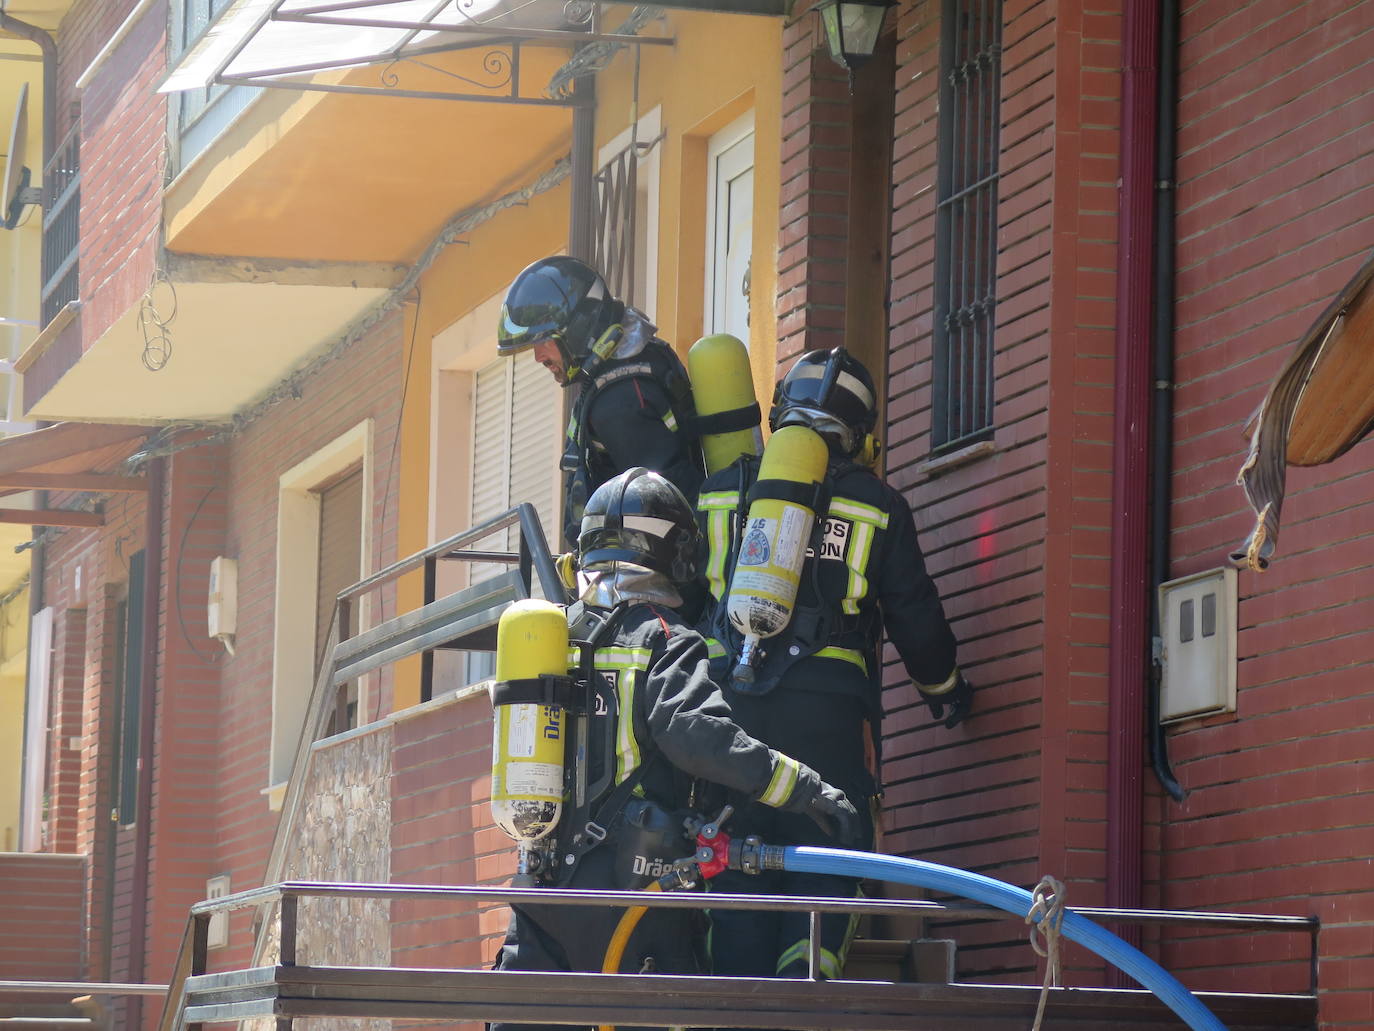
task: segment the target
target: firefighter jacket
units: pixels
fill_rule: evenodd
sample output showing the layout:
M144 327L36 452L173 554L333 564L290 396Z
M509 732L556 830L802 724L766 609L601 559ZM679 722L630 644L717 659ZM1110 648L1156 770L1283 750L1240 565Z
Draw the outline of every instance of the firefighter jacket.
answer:
M881 714L878 651L880 621L917 688L945 686L956 674L956 643L919 547L912 512L904 497L869 470L848 460L832 461L826 477L829 503L825 518L817 520L803 569L797 603L786 630L765 640L756 683L761 693L782 684L789 689L859 695L876 723ZM757 474L757 461L746 457L707 479L698 497L698 517L709 548L705 579L712 600L709 636L723 644L731 662L738 653L739 637L725 618L723 601L728 591L747 494Z
M638 778L635 793L671 810L688 806L694 778L710 781L774 807L786 805L798 780L798 763L744 733L734 720L729 705L710 676L707 642L667 607L639 602L626 608L611 638L593 652L593 701L588 747L588 783L605 785L601 797L629 779ZM597 814L604 824L619 814ZM569 659L581 662L576 647Z
M700 484L703 470L695 428L696 414L687 373L676 353L665 342L653 337L631 358L611 358L598 365L576 399L566 433L563 467L567 475L564 532L570 544L575 544L585 501L597 487L624 470L641 465L668 478L692 501Z

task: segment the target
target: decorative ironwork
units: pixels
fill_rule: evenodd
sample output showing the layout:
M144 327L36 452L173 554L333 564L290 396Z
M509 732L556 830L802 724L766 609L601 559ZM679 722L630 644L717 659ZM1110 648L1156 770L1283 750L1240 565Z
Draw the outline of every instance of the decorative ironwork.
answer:
M932 449L943 453L990 437L993 428L996 283L1000 125L999 113L1002 1L944 0L942 20L942 72L940 103L932 409Z
M78 122L67 134L44 170L43 187L44 199L42 250L41 322L45 327L63 307L79 298L79 220L80 198L80 126Z
M571 25L583 25L591 21L597 5L591 0L566 0L563 9L565 21Z
M615 155L595 174L596 214L593 229L593 266L600 270L614 296L627 299L634 298L635 282L635 258L637 179L639 156L635 145L631 144Z
M494 81L484 82L423 61L411 56L399 56L382 70L379 76L381 82L390 89L400 87L401 78L395 69L402 64L410 64L469 85L475 88L494 91L510 87L513 92L518 92L519 45L513 44L506 49L495 48L487 51L482 58L482 68Z

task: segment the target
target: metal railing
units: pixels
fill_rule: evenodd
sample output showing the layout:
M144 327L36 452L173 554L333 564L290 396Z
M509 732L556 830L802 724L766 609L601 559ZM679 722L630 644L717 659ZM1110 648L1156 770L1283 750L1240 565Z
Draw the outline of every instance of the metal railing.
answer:
M41 325L46 326L63 307L79 298L80 122L69 130L44 169L44 181L41 292Z
M746 1027L905 1028L933 1016L998 1019L1008 1023L979 1023L985 1027L1018 1026L1040 989L1034 986L921 985L879 981L824 981L819 974L819 919L822 914L906 915L933 912L958 913L977 919L1007 920L1009 914L976 904L918 900L890 901L703 893L658 893L502 887L286 882L195 904L160 1031L198 1028L204 1023L274 1015L284 1031L295 1017L338 1016L365 1018L466 1019L706 1026L725 1020ZM426 912L446 902L628 907L809 912L811 965L805 978L747 978L638 974L541 973L350 966L299 966L298 906L302 898L426 901ZM206 973L208 921L214 914L276 904L281 955L276 965L235 972ZM1055 989L1057 1015L1103 1027L1110 1013L1139 1027L1168 1026L1176 1019L1145 991ZM1253 929L1309 935L1315 969L1317 919L1266 915L1071 908L1074 913L1111 922L1143 924L1194 924L1212 928ZM1315 995L1246 995L1200 993L1230 1026L1309 1027L1315 1013Z

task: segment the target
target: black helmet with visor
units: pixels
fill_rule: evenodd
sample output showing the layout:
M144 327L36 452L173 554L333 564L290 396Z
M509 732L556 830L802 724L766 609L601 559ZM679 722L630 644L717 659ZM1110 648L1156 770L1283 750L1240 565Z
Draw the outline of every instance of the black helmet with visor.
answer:
M534 262L518 275L509 289L502 307L498 329L498 355L509 356L528 349L545 340L557 342L570 382L582 364L598 334L614 320L617 302L611 297L605 281L592 267L577 259L565 256L555 256Z
M867 369L842 346L829 350L817 350L806 353L799 358L777 386L769 418L770 429L775 430L788 425L805 425L827 439L845 456L853 456L862 446L875 427L877 414L876 391L873 380Z
M693 508L670 480L641 466L622 472L597 488L587 500L578 538L579 568L593 570L598 564L623 562L661 573L678 585L694 580L700 563L699 534Z

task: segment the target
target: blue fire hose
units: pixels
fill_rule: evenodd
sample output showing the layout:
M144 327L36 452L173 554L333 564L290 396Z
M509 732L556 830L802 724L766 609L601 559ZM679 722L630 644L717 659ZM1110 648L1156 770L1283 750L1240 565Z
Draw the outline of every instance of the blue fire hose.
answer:
M863 852L812 847L789 847L782 849L782 869L794 872L825 874L902 883L977 901L1025 918L1034 904L1030 892L981 875L924 861ZM1114 965L1152 992L1194 1031L1226 1031L1225 1026L1187 989L1159 965L1125 941L1089 920L1065 909L1061 929L1063 934Z

